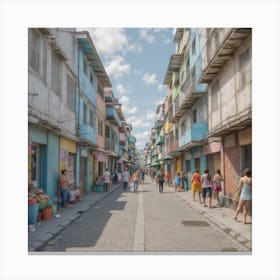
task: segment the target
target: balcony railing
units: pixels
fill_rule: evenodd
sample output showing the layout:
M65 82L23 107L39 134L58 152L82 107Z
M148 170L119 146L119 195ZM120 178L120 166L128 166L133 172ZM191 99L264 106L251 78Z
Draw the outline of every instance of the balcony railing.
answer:
M96 137L96 133L95 129L88 124L81 124L79 134L80 132L80 138L85 141L89 142L93 144L96 144L97 142Z
M120 119L117 113L115 108L113 107L107 107L106 110L106 114L107 120L109 120L113 125L117 126L121 126L120 121Z
M184 135L181 136L179 140L179 146L180 148L191 143L192 142L198 142L203 140L207 137L208 131L208 123L193 123L189 129L188 128Z
M217 75L228 60L233 57L233 53L252 32L251 28L219 28L217 29L210 29L207 37L206 49L206 53L203 58L203 74L201 75L200 82L206 83L210 83Z

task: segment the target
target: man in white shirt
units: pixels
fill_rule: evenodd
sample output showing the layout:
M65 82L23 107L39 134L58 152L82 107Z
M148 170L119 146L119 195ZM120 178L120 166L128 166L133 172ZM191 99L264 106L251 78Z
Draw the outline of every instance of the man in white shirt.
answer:
M128 173L127 168L125 168L125 170L122 175L123 179L123 189L126 193L127 191L127 190L129 182L130 176L129 171Z
M103 177L104 177L104 191L107 192L108 192L108 188L110 183L110 178L111 180L110 175L110 171L109 173L108 168L106 168L106 172L105 170Z

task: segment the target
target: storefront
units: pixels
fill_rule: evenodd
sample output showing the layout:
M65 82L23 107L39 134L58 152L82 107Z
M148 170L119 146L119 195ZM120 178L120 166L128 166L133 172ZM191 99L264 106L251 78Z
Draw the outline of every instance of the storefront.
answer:
M40 129L39 128L29 127L28 130L28 184L32 184L36 187L42 188L47 195L54 198L57 194L57 185L59 173L58 171L59 153L59 138L58 136Z
M76 173L75 165L76 161L76 151L77 147L76 146L76 142L73 141L65 138L64 137L60 137L60 153L59 166L60 174L63 169L66 169L68 174L68 179L69 183L73 183L74 185L78 185L79 183L76 179L75 177Z
M203 146L203 154L206 155L206 161L207 169L209 170L209 174L213 177L216 172L217 169L220 169L222 172L221 163L221 143L219 142L211 142L213 143L209 143Z
M106 159L106 155L102 152L98 151L94 151L93 153L95 157L95 166L94 177L97 178L102 177L104 173L105 169Z

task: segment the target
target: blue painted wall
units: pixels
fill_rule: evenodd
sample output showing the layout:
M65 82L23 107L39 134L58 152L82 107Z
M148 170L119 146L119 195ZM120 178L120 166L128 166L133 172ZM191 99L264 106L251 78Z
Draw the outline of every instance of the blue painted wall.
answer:
M41 178L39 183L38 181L38 186L42 188L47 195L52 198L57 196L57 192L59 171L59 136L55 135L36 128L28 127L28 141L31 145L31 143L36 143L42 145L41 154Z
M80 48L78 53L79 57L79 66L78 72L79 70L79 75L80 89L95 106L97 105L97 93L98 85L96 73L91 70L93 74L93 84L91 83L90 78L90 74L89 70L91 69L89 65L89 63L87 68L88 70L87 75L85 75L84 70L84 59L85 57L83 52Z

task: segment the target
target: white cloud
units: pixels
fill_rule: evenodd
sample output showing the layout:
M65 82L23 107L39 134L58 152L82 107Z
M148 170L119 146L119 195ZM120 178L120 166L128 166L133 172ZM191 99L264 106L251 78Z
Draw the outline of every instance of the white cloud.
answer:
M164 90L165 86L162 84L158 84L157 88L158 90L158 91L162 92Z
M134 70L133 73L136 75L140 75L138 76L142 75L143 71L139 69L138 70Z
M140 35L140 39L141 38L148 42L149 43L153 43L155 41L155 37L152 33L152 29L148 28L143 28L139 30Z
M165 97L162 97L157 103L156 101L156 106L157 106L164 103L165 101Z
M116 85L116 91L121 95L125 94L127 91L128 90L124 88L126 87L122 86L124 85L120 83Z
M142 133L136 134L135 136L137 140L137 142L143 142L143 140L146 140L150 134L152 132L150 131L145 131Z
M147 73L145 73L142 79L146 84L158 85L156 84L158 84L157 78L155 73L151 74Z
M118 55L116 56L115 56L105 68L108 75L113 77L116 79L120 78L127 74L129 74L131 69L130 64L125 64L124 59L124 58Z
M130 108L126 105L128 104L123 104L122 109L123 113L126 114L134 114L138 112L138 111L137 107L134 107Z
M132 44L128 47L126 51L133 51L137 53L139 53L143 51L143 49L141 45L137 43L138 44Z
M147 111L146 115L146 119L149 120L153 120L155 118L156 114L156 112L152 111Z
M129 97L125 96L122 96L119 100L122 105L127 105L129 102Z
M175 35L176 31L177 28L173 28L172 30L172 34Z
M124 50L129 47L129 44L128 39L125 33L125 29L121 28L90 28L92 29L88 29L93 39L93 41L95 45L99 52L103 53L104 55L108 54L111 55Z
M166 45L172 42L171 39L167 38L164 42L165 46Z
M146 127L150 127L151 125L152 124L148 122L144 122L143 119L138 119L133 122L131 122L133 128Z

